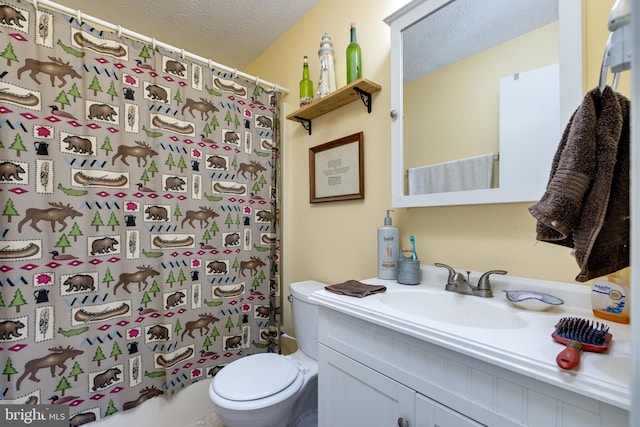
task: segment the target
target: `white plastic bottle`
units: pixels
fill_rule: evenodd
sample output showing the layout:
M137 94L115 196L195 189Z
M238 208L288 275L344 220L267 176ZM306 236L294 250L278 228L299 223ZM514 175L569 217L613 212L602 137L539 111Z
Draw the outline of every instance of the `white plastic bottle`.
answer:
M387 214L384 220L384 226L378 228L378 278L382 279L395 280L397 279L397 266L399 254L399 232L397 227L392 226L392 221L389 215L390 210L386 210Z
M620 272L606 276L606 281L601 279L595 282L592 286L591 298L593 314L597 317L616 322L626 324L630 323L629 288L626 283Z

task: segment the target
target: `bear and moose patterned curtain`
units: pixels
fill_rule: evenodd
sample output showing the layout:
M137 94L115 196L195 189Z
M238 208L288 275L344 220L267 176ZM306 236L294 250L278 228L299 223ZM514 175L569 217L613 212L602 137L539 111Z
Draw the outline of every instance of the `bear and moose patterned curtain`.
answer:
M170 396L195 381L209 380L224 365L246 354L279 350L277 319L279 304L277 204L278 93L187 59L183 55L92 27L72 16L26 2L0 1L0 404L67 404L75 426L129 409L155 396Z

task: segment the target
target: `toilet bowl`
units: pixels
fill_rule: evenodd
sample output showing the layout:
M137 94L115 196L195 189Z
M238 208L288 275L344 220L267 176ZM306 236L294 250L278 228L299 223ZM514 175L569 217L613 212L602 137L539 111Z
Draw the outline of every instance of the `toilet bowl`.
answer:
M209 395L219 418L229 427L317 427L317 305L307 299L314 291L324 288L324 284L313 281L296 282L290 285L293 320L298 347L295 353L285 356L272 353L262 353L244 357L231 363L218 372L211 382L209 388Z

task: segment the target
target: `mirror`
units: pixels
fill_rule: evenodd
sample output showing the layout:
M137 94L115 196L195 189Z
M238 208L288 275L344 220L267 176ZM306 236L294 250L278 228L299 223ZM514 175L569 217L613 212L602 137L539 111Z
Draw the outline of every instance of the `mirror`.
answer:
M392 207L436 206L537 201L544 192L551 164L563 127L582 98L582 29L580 0L491 0L487 3L470 0L414 0L385 20L391 27L392 183Z

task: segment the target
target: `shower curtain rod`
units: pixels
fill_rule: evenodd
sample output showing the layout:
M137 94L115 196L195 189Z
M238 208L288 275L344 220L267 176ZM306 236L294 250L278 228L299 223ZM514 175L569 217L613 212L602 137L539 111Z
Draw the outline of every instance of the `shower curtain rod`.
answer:
M239 76L249 81L253 81L257 85L262 85L270 87L275 91L285 94L289 93L288 89L277 84L262 80L257 77L237 70L237 68L231 68L218 63L211 60L194 54L165 43L160 42L155 39L121 27L92 16L84 14L79 10L75 10L48 0L31 0L36 10L38 9L38 5L41 4L72 16L76 16L78 21L81 23L86 20L115 31L119 38L122 34L152 44L180 54L183 58L187 57L191 59L208 65L210 69L216 69L233 74L234 77Z

